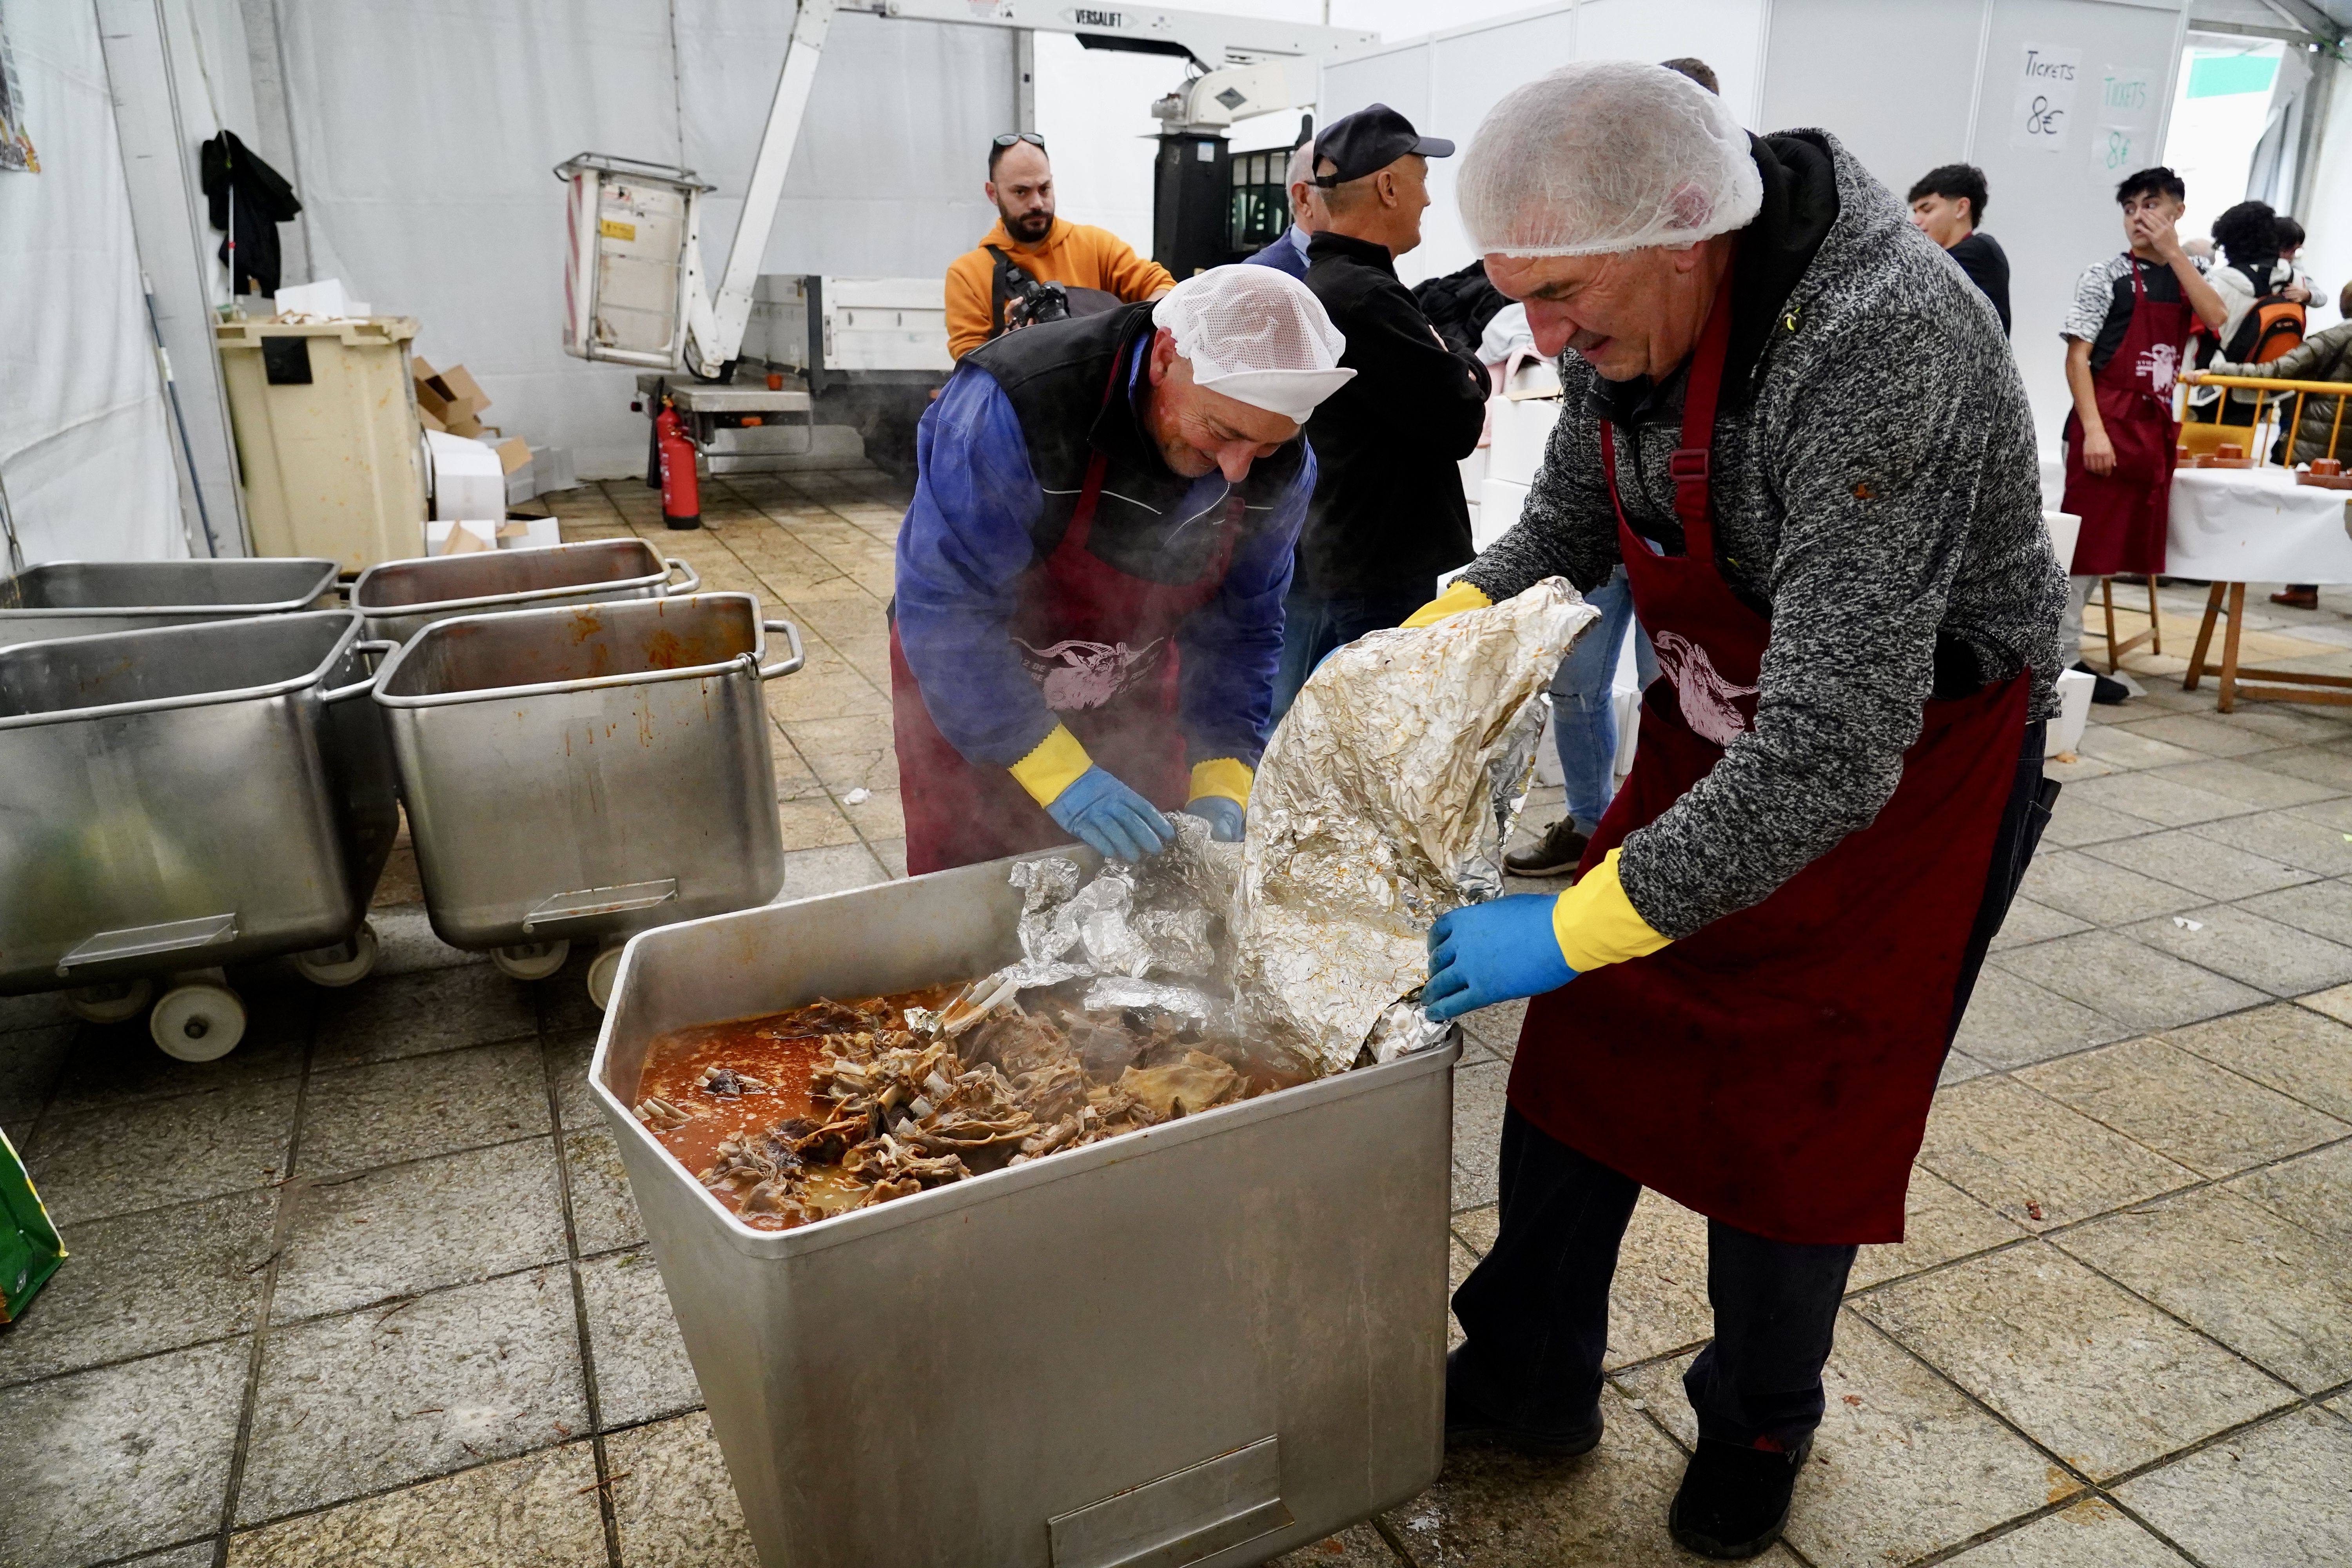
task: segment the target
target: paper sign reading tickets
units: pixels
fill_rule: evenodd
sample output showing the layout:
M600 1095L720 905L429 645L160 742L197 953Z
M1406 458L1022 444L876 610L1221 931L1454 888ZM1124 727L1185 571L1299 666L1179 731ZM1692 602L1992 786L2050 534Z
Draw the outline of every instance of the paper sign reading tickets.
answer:
M625 241L634 241L637 236L635 224L606 218L599 221L599 232L605 237Z
M2069 144L2076 100L2083 73L2080 49L2030 43L2023 44L2011 114L2010 142L2012 146L2053 153L2062 152Z
M2090 140L2090 154L2093 166L2106 177L2116 178L2154 163L2156 158L2155 132L2160 77L2155 67L2110 65L2105 66L2098 84L2097 131Z

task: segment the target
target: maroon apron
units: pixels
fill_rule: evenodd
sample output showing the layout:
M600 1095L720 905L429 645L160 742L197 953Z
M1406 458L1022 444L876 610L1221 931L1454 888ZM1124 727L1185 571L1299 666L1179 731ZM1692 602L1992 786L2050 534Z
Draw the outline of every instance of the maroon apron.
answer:
M1108 460L1098 449L1091 457L1078 500L1058 547L1024 574L1008 634L1046 703L1097 763L1166 811L1181 809L1190 795L1185 747L1178 718L1179 659L1173 636L1182 620L1214 598L1226 574L1243 507L1238 489L1227 498L1220 539L1202 574L1191 584L1163 584L1120 571L1089 552L1088 542ZM908 873L915 875L1066 843L1072 838L1003 766L969 763L934 724L894 626L890 643L895 739L906 825ZM1106 404L1120 383L1125 356L1116 357Z
M1531 1002L1507 1085L1511 1106L1548 1135L1701 1213L1766 1237L1807 1244L1899 1241L1907 1181L1943 1058L1951 1005L2015 770L2029 681L2024 676L1953 701L1929 700L1896 791L1872 825L1846 837L1769 896L1649 955L1598 969ZM1592 837L1583 871L1707 776L1731 740L1752 726L1769 621L1739 601L1717 568L1709 507L1708 459L1729 329L1728 281L1712 309L1692 367L1674 475L1686 553L1658 556L1629 527L1616 486L1614 430L1604 421L1601 448L1636 613L1656 645L1662 677L1645 694L1633 769Z
M2137 259L2131 265L2135 306L2126 333L2113 355L2094 377L2095 404L2116 460L2110 475L2093 475L2083 466L2083 432L2078 415L2070 410L2064 427L2066 459L2063 510L2081 516L2081 526L2069 573L2076 576L2101 576L2119 573L2161 574L2166 563L2169 490L2179 430L2171 415L2171 394L2192 321L2187 303L2149 300Z

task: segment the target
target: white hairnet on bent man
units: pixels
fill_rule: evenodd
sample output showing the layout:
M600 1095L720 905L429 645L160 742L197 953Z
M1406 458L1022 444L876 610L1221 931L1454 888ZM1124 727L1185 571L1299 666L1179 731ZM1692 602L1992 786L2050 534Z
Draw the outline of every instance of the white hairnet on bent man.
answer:
M1273 268L1235 264L1207 269L1177 284L1154 308L1153 321L1174 334L1176 352L1190 362L1195 384L1304 424L1318 405L1357 374L1337 366L1346 342L1314 294L1300 281Z
M1510 92L1486 116L1464 160L1456 184L1460 214L1475 250L1514 257L1576 256L1685 245L1747 226L1761 208L1761 183L1748 135L1724 100L1674 70L1628 60L1573 63Z

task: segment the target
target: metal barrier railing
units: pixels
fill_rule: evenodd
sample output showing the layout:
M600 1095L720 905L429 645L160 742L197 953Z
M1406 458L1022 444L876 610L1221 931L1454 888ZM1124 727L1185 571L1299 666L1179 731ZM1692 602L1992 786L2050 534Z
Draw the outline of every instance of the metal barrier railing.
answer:
M2291 468L2297 459L2296 444L2301 436L2305 399L2310 395L2334 398L2336 408L2326 452L2315 455L2333 459L2338 458L2338 445L2346 422L2346 399L2352 395L2352 383L2299 381L2192 372L2180 375L2180 383L2257 392L2252 429L2256 433L2256 443L2248 449L2258 464L2263 460L2258 454L2273 443L2261 438L2266 427L2274 435L2281 413L2287 406L2285 395L2293 394L2292 410L2288 417L2284 465ZM2276 401L2267 401L2273 394L2279 395Z

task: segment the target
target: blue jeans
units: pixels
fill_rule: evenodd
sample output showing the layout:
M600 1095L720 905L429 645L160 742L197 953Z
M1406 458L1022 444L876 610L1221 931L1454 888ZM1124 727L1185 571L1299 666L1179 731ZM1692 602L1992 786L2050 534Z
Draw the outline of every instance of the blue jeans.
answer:
M1650 641L1636 621L1626 571L1619 564L1605 582L1584 596L1601 616L1597 626L1580 639L1561 663L1549 687L1554 701L1554 734L1563 774L1567 807L1579 829L1590 834L1611 802L1618 737L1614 718L1613 681L1628 626L1633 631L1637 676L1643 688L1657 678L1658 669Z
M1319 600L1295 594L1286 598L1284 638L1269 724L1278 723L1318 664L1332 650L1370 631L1395 627L1435 595L1419 592L1404 595Z

